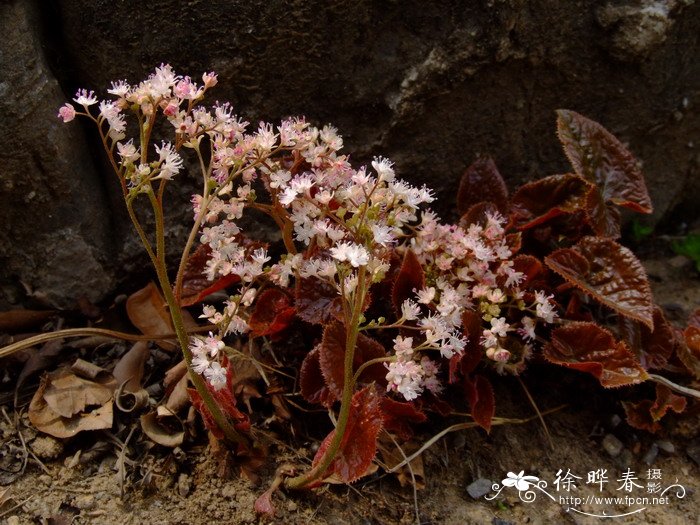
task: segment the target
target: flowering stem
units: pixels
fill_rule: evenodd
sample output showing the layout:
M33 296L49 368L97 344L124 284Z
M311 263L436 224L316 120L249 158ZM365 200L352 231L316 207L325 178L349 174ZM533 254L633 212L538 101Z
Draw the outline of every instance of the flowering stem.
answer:
M346 344L344 360L344 382L340 409L333 438L317 465L306 473L286 480L284 486L289 489L304 489L324 475L339 451L345 432L349 418L355 382L353 375L353 363L355 348L359 331L359 322L365 298L366 275L364 267L359 267L358 272L358 280L350 322L346 326Z

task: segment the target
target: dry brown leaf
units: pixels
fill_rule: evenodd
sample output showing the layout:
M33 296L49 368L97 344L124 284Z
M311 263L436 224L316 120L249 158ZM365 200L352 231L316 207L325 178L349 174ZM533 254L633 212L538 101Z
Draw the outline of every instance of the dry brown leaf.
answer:
M126 302L126 310L130 320L144 335L157 336L174 332L171 319L166 307L166 303L155 284L151 281L147 286L129 296ZM174 351L177 346L175 340L159 340L155 341L158 346L165 350Z
M112 373L117 384L122 385L121 389L125 392L136 392L142 389L142 382L145 364L150 354L147 341L140 341L135 343L129 351L122 356L115 366Z
M389 470L393 469L397 465L404 461L405 459L418 450L419 445L413 442L409 442L401 445L402 453L393 442L383 439L378 442L378 449L383 461ZM425 488L425 476L422 455L420 455L410 461L410 470L408 465L403 466L394 473L402 487L408 486L412 485L411 470L415 481L415 488L421 490Z
M107 386L77 376L68 369L61 369L43 377L41 383L30 404L29 411L29 419L37 429L55 437L62 438L71 437L82 431L111 428L113 419L112 403L113 389Z
M140 417L141 426L144 433L152 440L158 444L172 448L179 446L184 442L185 433L181 420L168 410L161 406L156 410L144 415Z
M0 332L14 332L32 329L39 326L56 314L55 310L44 311L32 310L24 310L23 309L0 312Z

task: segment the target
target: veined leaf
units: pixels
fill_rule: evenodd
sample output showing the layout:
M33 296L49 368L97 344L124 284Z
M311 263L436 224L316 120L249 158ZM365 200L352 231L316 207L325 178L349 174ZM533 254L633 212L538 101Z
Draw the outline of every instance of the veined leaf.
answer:
M572 322L551 331L550 342L545 345L543 352L545 359L559 365L590 373L596 377L604 387L617 387L641 383L648 379L648 375L624 342L617 341L609 331L592 322Z
M644 269L639 261L630 250L607 238L585 237L574 247L557 250L545 258L546 265L596 300L625 316L640 321L653 330L653 305L650 286Z
M604 201L642 213L652 213L652 206L639 163L622 143L598 123L570 110L558 110L557 128L559 138L566 154L576 173L582 176L599 187Z

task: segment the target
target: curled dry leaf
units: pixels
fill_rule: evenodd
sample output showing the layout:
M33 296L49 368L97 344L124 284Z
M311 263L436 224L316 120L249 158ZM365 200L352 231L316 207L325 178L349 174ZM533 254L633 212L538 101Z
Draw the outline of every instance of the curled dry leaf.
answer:
M677 354L680 360L695 378L700 380L700 327L692 325L686 328L683 333L684 340L677 349Z
M43 377L39 387L30 404L29 411L29 419L38 430L59 438L71 437L82 431L111 428L113 420L112 402L113 394L113 382L107 386L91 380L79 377L69 369L61 369Z
M599 302L627 317L640 321L653 331L653 305L650 285L643 267L637 258L630 250L607 238L585 237L573 247L557 250L544 259L547 266Z
M124 385L122 390L126 392L134 392L142 389L142 382L145 364L150 354L150 350L146 341L140 341L135 343L129 351L124 354L114 367L112 374L117 384Z
M378 450L382 460L388 471L392 471L402 487L413 486L418 490L423 490L425 487L425 474L422 454L415 457L406 465L393 472L394 468L419 449L419 445L414 442L407 442L400 445L401 449L399 450L396 443L387 439L381 438L378 443Z
M140 417L141 428L146 435L156 443L171 448L179 446L184 442L185 432L182 421L171 411L163 406L159 406L156 410L150 412Z
M623 406L627 417L627 421L632 427L648 431L654 433L661 429L660 420L671 410L680 414L685 410L687 402L686 398L676 395L667 386L656 384L656 400L652 401L647 399L635 403L629 402L623 402Z

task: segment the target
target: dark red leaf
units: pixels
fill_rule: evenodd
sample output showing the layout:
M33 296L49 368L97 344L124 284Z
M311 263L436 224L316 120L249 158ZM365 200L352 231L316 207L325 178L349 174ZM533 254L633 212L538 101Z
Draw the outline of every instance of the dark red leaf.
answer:
M585 237L574 247L557 250L545 258L545 263L568 281L595 299L625 316L640 321L653 330L653 306L650 286L643 266L630 250L607 238Z
M592 186L587 195L585 212L587 221L595 233L600 236L616 239L620 237L621 231L620 220L621 216L620 212L617 208L610 206L604 201L602 193L598 187Z
M471 311L465 311L462 316L462 332L467 341L464 351L461 355L456 355L452 357L449 363L449 383L455 383L458 377L457 372L460 372L463 377L475 370L483 356L483 350L479 343L482 333L481 317L475 312Z
M548 361L563 366L590 373L596 377L604 387L616 387L640 383L648 379L648 375L628 348L624 342L617 341L609 331L593 323L587 322L572 322L551 331L550 342L546 344L543 350L543 355Z
M319 363L323 376L330 391L337 399L341 399L344 382L344 362L346 351L346 331L344 325L338 322L334 322L325 328L320 348ZM362 364L372 359L386 357L385 347L373 339L362 334L358 334L357 341L353 357L353 371L357 370ZM358 378L358 383L367 383L376 382L379 386L386 387L386 369L381 362L367 367Z
M461 228L467 230L471 224L477 224L482 226L485 226L487 222L487 215L493 215L499 211L496 205L490 202L485 201L476 204L469 208L467 212L462 215L458 223Z
M414 290L419 291L425 287L425 278L422 266L414 252L409 248L404 255L402 263L394 284L392 292L392 302L396 312L400 315L402 303L407 299L414 299L415 295Z
M236 430L246 433L250 431L250 421L248 416L237 408L237 403L233 393L233 378L234 374L230 363L224 358L222 364L227 370L227 385L219 390L214 389L207 380L205 382L206 386L221 410L230 418ZM204 403L198 392L194 389L188 389L188 392L195 408L201 415L207 429L218 439L224 439L224 432L219 428L209 410Z
M700 379L700 328L696 326L689 326L683 331L684 344L680 344L677 350L677 354L682 363L696 379Z
M639 163L621 142L598 123L570 110L557 110L558 118L557 125L559 138L566 154L576 173L599 187L605 203L612 203L642 213L652 213L652 206Z
M521 289L538 290L545 287L546 271L540 260L533 256L520 254L513 259L513 270L522 273L524 277L519 286Z
M418 410L413 403L396 401L388 397L383 397L381 403L383 426L386 430L395 434L402 440L408 440L413 434L413 425L426 421L427 417L422 411Z
M296 315L305 321L314 324L327 324L332 321L337 320L342 321L343 315L342 299L335 287L327 281L313 277L311 278L302 278L297 280L295 292L295 301ZM371 305L371 295L367 292L363 312Z
M698 308L689 316L687 324L689 326L693 326L697 328L700 328L700 308Z
M624 317L619 317L620 336L622 340L626 342L628 346L637 357L644 369L663 369L670 358L676 346L676 338L671 326L666 319L662 310L654 304L653 317L654 330L652 331L645 325L637 321Z
M484 157L477 160L467 168L461 179L457 196L457 210L462 216L471 206L485 201L493 203L502 214L506 214L508 210L508 191L504 181L492 159L488 157Z
M351 405L349 419L337 455L324 474L324 479L333 475L338 475L343 482L350 483L362 477L366 472L375 456L377 448L377 437L382 427L381 399L375 387L370 385L354 394ZM334 437L336 431L334 429L324 440L321 444L314 459L312 468L318 464Z
M563 214L570 214L587 209L587 196L592 185L576 174L565 174L563 175L554 175L525 184L516 192L511 201L511 212L517 228L523 230L532 228Z
M637 403L627 402L623 402L628 424L633 427L655 433L661 428L659 421L671 410L680 414L685 410L687 403L686 397L675 395L668 387L658 384L656 386L656 400L652 402L651 400L643 400Z
M205 275L206 264L211 255L211 248L207 245L201 245L189 256L183 278L183 282L182 291L180 299L180 306L185 307L190 306L201 302L208 296L216 292L239 282L241 277L231 274L212 281L208 280Z
M330 392L324 380L319 361L320 345L318 345L306 356L302 364L300 372L300 386L302 395L307 402L321 404L328 407L332 405L335 400L335 396Z
M248 323L251 330L251 336L256 337L270 335L274 335L286 329L292 321L295 315L295 310L291 303L289 296L281 290L273 288L265 291L260 295L256 301L255 306Z
M491 427L493 417L495 413L495 398L493 388L489 380L479 374L474 377L465 377L464 383L466 388L467 398L471 408L471 414L474 421L488 433Z

